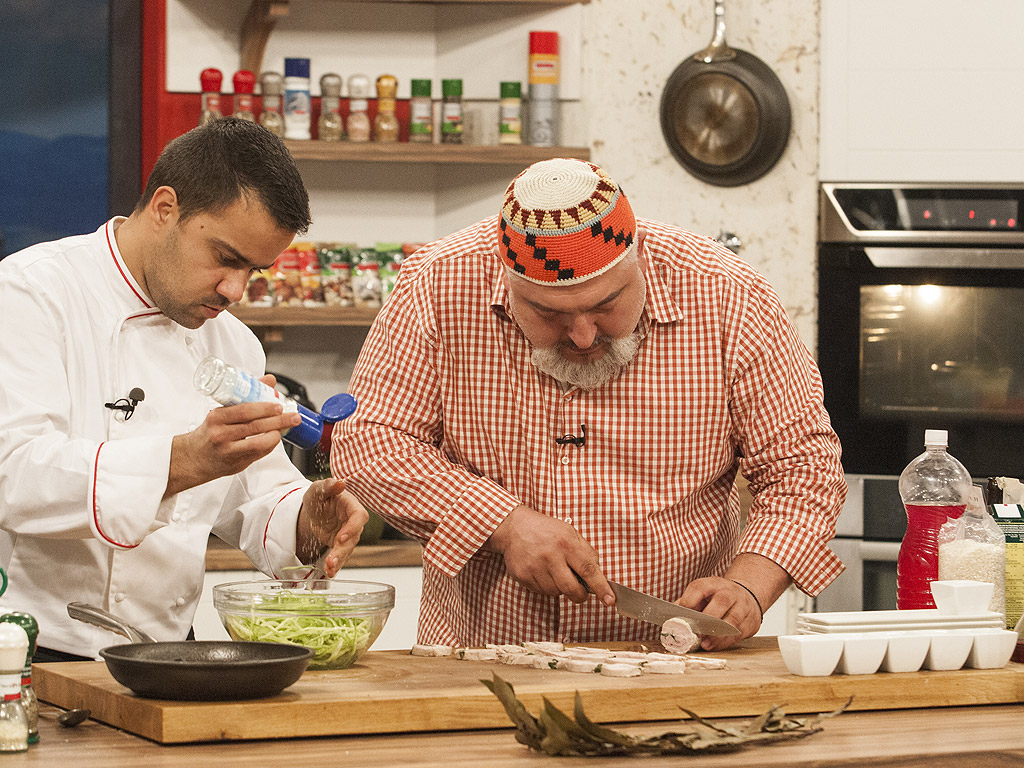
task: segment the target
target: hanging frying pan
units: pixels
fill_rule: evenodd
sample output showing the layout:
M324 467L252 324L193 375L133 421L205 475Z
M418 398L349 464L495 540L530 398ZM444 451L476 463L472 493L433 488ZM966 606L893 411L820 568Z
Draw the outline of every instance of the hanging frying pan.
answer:
M691 174L708 183L720 186L738 186L760 178L775 165L787 144L791 126L790 104L784 88L775 73L760 59L745 51L729 47L725 40L724 1L715 0L715 33L708 47L683 61L670 76L662 96L660 111L662 132L673 155Z

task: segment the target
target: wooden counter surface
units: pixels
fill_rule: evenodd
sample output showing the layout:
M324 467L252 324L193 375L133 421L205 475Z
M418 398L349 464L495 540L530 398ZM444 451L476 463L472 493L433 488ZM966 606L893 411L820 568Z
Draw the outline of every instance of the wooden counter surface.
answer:
M890 711L849 712L824 723L824 731L801 740L725 754L705 754L692 759L682 756L636 760L617 758L549 758L532 753L515 741L512 729L449 733L343 737L163 746L91 720L73 729L59 727L53 719L57 709L41 703L40 741L25 754L4 756L4 765L71 766L78 768L176 768L190 764L223 768L252 768L256 766L320 766L347 765L386 768L399 765L417 768L546 768L620 768L640 764L654 768L693 765L702 768L748 768L752 765L794 768L874 768L899 765L908 768L1017 768L1024 760L1024 740L1020 737L1024 710L1019 704ZM670 731L671 723L648 723L641 726L617 726L636 735L654 735Z
M410 540L386 540L379 544L367 545L358 545L344 568L408 566L422 566L422 549L418 542ZM242 570L256 570L244 553L224 543L215 537L211 536L206 555L206 571Z

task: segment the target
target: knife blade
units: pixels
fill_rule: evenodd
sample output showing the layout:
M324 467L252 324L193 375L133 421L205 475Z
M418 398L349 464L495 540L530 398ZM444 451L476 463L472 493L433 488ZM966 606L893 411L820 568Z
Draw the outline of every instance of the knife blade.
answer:
M688 622L695 633L699 635L709 635L728 636L741 634L739 630L728 622L679 605L662 600L614 582L608 581L616 597L615 606L618 614L661 626L670 618L683 618Z

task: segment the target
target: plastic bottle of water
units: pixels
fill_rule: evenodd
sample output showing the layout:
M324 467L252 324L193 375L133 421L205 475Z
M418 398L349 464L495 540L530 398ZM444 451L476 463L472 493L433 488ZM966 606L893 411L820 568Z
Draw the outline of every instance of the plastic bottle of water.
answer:
M948 519L957 519L964 513L972 480L965 467L956 459L947 453L948 433L944 430L925 430L925 451L909 463L900 476L899 491L907 513L908 525L899 552L897 564L897 609L921 609L936 608L930 589L930 583L938 578L938 531Z

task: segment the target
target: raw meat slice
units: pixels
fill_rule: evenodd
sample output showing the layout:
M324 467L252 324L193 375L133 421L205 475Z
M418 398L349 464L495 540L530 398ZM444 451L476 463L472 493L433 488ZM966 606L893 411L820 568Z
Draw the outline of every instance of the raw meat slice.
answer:
M662 626L660 637L662 644L666 651L679 654L685 654L697 648L700 639L684 619L678 617L667 620Z

